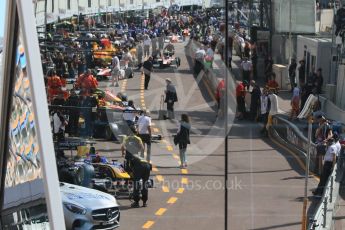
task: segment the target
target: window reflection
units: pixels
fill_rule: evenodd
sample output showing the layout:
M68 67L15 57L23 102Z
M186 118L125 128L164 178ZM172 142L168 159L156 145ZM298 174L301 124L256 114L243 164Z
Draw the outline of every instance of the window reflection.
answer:
M13 89L10 122L9 133L9 153L7 156L3 211L2 217L3 229L22 229L36 227L41 227L38 229L48 229L48 218L45 200L44 190L40 160L40 151L36 134L36 129L31 95L30 82L27 70L27 63L22 34L20 30L16 47L15 69L14 76L15 80Z

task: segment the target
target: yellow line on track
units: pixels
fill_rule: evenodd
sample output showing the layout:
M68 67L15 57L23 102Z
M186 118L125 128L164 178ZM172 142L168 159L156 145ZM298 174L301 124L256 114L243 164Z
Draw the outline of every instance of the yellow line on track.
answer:
M157 128L153 128L153 131L157 133L159 132L159 129Z
M160 216L161 216L165 213L167 209L165 208L160 208L155 214L155 215Z
M186 169L181 169L181 173L184 174L188 174L188 170Z
M142 227L143 229L147 229L151 228L154 224L156 222L152 221L147 221Z
M182 194L184 192L184 188L179 188L176 193L178 194Z
M173 154L173 158L176 158L174 159L178 160L181 159L177 156L179 155Z
M176 197L173 197L169 198L170 199L166 202L169 204L173 204L179 199Z
M181 180L181 183L184 184L188 184L188 178L183 177Z
M168 151L173 151L173 147L170 145L168 145L167 148Z
M156 175L156 179L160 182L164 181L164 180L163 176L159 175Z
M170 192L169 191L169 188L166 186L162 186L162 191L166 193Z

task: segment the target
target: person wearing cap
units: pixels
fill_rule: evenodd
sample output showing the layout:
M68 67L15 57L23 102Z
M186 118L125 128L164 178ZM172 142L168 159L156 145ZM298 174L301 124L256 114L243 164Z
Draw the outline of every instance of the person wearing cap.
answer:
M320 181L317 187L313 192L314 195L317 196L322 196L324 189L329 177L331 174L333 170L333 166L335 165L336 160L337 148L335 144L335 142L333 138L331 138L327 140L327 149L324 158L324 162L322 171L320 179Z
M237 85L236 90L237 109L237 114L236 118L240 119L241 121L244 117L245 111L246 111L245 106L245 99L246 91L245 89L248 84L248 82L244 81L242 82L241 82Z
M127 136L125 137L121 146L122 157L124 157L126 161L125 167L127 171L132 172L133 184L134 188L133 189L133 198L134 202L131 205L132 208L139 208L140 194L140 189L141 185L140 181L142 181L141 196L143 203L143 207L147 207L148 193L148 181L150 176L150 172L152 168L150 163L140 158L138 154L139 152L143 151L144 147L141 139L137 135L137 131L134 126L130 128L132 132Z
M139 135L138 135L141 139L144 145L145 143L147 148L146 151L146 159L149 163L150 162L151 154L151 138L152 134L151 127L151 121L150 112L147 110L143 110L141 115L138 120L137 125L138 123L138 131ZM143 151L141 151L141 157L144 158L145 144L144 147Z
M135 123L136 115L136 109L132 100L129 100L128 103L127 107L125 107L125 110L123 112L123 118L124 120L127 124L129 128L133 127Z
M167 118L170 119L174 119L174 103L178 101L176 90L175 86L172 83L171 79L169 78L166 79L167 86L166 84L165 97L165 103L167 103Z

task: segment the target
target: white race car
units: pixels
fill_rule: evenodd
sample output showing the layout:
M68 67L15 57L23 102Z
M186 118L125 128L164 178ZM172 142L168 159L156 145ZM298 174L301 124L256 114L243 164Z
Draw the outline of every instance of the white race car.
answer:
M83 187L66 183L60 183L60 189L63 205L64 214L66 226L66 230L76 230L81 229L85 230L98 229L104 229L108 230L117 228L119 225L120 215L119 206L115 198L111 195L96 190Z

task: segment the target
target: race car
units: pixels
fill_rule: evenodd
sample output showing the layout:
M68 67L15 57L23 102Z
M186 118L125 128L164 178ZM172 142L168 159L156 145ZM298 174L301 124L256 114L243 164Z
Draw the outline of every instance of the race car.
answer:
M153 67L156 68L160 68L173 67L178 68L180 65L181 61L179 57L174 57L174 52L167 51L163 51L163 54L159 53L153 57Z
M84 160L87 164L92 164L95 170L95 177L99 179L108 179L112 181L112 187L108 191L113 193L116 197L123 196L127 196L131 199L133 192L133 176L129 169L126 166L128 162L121 163L115 160L109 162L107 158L100 156L97 154L90 154L88 158ZM149 188L153 188L153 181L151 178L149 181Z
M114 196L103 192L71 184L60 182L60 191L63 204L63 208L66 228L68 230L74 230L81 229L85 230L98 229L114 229L120 227L120 213L119 206Z

